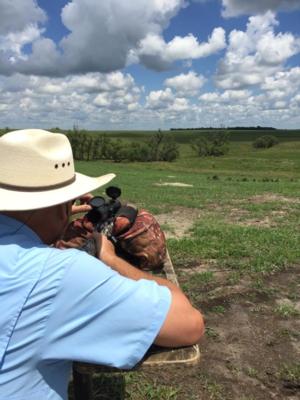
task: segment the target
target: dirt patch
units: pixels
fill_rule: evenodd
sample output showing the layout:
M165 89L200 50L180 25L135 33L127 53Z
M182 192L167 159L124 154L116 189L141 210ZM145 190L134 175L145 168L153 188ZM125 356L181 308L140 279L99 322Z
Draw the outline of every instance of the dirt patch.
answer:
M248 198L246 201L246 202L255 203L253 204L258 203L275 202L277 201L284 202L292 204L299 204L300 202L300 200L296 198L291 198L275 194L269 193L266 194L253 196Z
M296 384L289 386L285 381L282 372L284 365L291 366L299 362L300 352L300 337L296 335L300 330L300 319L295 317L283 317L274 312L278 304L287 303L286 296L290 295L291 286L296 280L300 282L300 267L295 270L278 273L264 282L263 291L256 290L243 283L239 284L241 291L240 296L232 296L225 283L221 289L224 293L223 301L227 299L227 305L225 313L221 318L216 313L206 312L207 325L216 333L215 338L207 336L202 345L202 362L206 363L205 369L213 372L214 379L224 387L224 398L240 400L242 398L261 399L287 399L291 396L300 396L299 388ZM209 300L205 308L209 310ZM298 302L292 302L295 306ZM244 290L248 287L249 291Z
M242 226L255 226L268 227L272 227L276 226L276 223L268 216L266 216L262 218L247 218L248 215L249 217L249 211L237 208L233 208L229 210L229 211L226 218L226 221L231 224L236 224Z
M298 377L289 375L289 371L293 371L295 365L299 366L300 352L300 318L284 318L273 311L280 304L287 303L286 299L291 296L293 291L296 296L298 287L295 283L300 283L300 265L288 271L277 273L266 279L261 290L255 289L247 277L243 278L237 285L229 286L226 280L226 270L223 276L219 275L213 286L201 288L207 301L200 301L199 306L204 312L206 323L206 336L200 343L201 355L201 361L197 366L187 367L182 366L163 368L147 373L147 378L155 382L158 376L160 384L179 387L180 391L176 400L264 400L268 399L283 400L295 400L300 398L300 382Z
M162 182L160 183L156 183L153 185L158 186L165 186L182 187L193 187L193 185L189 184L187 184L179 182Z
M272 221L270 217L267 216L261 219L256 218L254 219L248 219L243 221L239 221L239 225L246 226L252 226L265 227L269 228L277 226L277 224L273 221Z
M269 215L259 218L246 218L250 215L249 211L243 209L237 208L231 208L227 214L226 220L230 223L237 224L243 226L254 226L272 228L270 227L275 227L279 224L274 220L282 219L289 213L285 210L277 210L271 211Z
M192 227L196 220L200 218L201 214L199 210L195 209L182 208L178 208L169 213L160 214L156 215L156 219L163 228L167 239L172 238L181 238L185 236L189 236L189 231Z

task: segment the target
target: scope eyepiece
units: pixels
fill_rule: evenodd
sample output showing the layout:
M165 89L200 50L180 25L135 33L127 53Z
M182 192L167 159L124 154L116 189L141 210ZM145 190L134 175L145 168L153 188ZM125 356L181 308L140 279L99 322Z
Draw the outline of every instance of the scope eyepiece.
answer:
M106 190L105 193L106 191L107 196L108 196L114 200L115 200L119 197L121 196L121 189L117 187L113 186L109 186Z
M96 196L94 197L89 201L89 205L94 208L97 208L103 206L105 203L105 199L102 197L100 196Z

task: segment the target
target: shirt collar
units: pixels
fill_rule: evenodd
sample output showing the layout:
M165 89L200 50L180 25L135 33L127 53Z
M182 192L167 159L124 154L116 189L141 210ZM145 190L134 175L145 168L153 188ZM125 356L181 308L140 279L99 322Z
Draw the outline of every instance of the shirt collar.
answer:
M23 234L34 242L39 244L43 243L41 239L37 234L36 232L35 232L24 223L11 217L9 217L0 213L0 225L2 225L0 229L0 235L3 228L3 224L5 228L5 234L12 234L10 235L18 234L22 233Z

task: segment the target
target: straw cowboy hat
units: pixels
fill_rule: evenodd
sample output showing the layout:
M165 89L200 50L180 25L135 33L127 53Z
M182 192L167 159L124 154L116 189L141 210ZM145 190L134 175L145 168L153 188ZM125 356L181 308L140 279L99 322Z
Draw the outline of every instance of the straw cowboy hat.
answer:
M106 184L116 176L112 173L98 177L90 177L75 172L71 146L67 137L63 134L53 133L38 129L27 129L8 133L0 137L0 211L7 211L30 210L43 208L66 202L77 198Z

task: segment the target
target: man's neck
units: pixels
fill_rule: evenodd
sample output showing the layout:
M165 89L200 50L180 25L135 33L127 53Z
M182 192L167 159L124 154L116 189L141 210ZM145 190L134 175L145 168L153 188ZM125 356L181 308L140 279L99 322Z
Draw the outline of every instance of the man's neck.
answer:
M7 211L1 212L1 214L14 219L21 222L22 223L27 226L39 236L43 243L48 244L52 244L53 242L49 234L49 232L45 231L45 227L46 221L45 221L41 218L37 218L37 216L38 210L29 210L27 211ZM42 225L39 221L43 221L44 222Z

